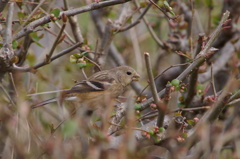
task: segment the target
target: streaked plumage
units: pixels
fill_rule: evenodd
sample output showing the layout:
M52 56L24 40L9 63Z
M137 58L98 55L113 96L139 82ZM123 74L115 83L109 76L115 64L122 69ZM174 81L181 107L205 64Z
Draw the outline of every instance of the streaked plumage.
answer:
M78 83L70 89L64 92L63 93L62 97L60 100L56 98L47 100L36 105L32 106L32 108L36 108L50 103L53 102L65 100L74 100L79 102L79 103L87 105L90 109L95 109L100 106L100 107L108 105L106 104L107 100L111 100L116 98L122 94L127 86L133 81L134 81L138 80L139 76L137 72L132 68L127 66L121 66L108 70L100 71L96 73L91 76L86 80L79 83Z

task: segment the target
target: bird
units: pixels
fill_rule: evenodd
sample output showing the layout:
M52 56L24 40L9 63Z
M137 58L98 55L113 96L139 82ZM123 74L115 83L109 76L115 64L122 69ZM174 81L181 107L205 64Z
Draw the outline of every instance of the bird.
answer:
M75 101L81 104L85 105L92 110L94 110L98 108L99 107L104 107L108 104L107 99L109 100L116 99L121 95L122 95L125 89L131 82L139 80L140 76L132 67L126 66L121 66L106 70L100 71L95 73L85 80L76 84L71 88L66 90L62 93L61 97L57 98L52 98L34 105L32 105L32 109L37 108L53 102L58 102L62 103L63 100L70 101Z

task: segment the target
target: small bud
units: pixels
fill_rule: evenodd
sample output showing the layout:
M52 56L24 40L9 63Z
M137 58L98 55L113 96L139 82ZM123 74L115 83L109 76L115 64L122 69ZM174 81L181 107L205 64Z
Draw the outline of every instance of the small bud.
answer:
M149 134L148 133L146 137L149 139L151 138L151 135Z
M144 98L140 101L143 102L147 101L147 98Z
M148 133L146 132L142 132L142 136L145 137L146 137Z
M66 14L63 13L62 15L62 19L63 23L66 23L68 18L66 15Z
M185 139L179 136L178 138L177 136L177 141L181 143L181 141L182 143Z
M151 103L150 105L151 109L156 110L157 109L157 105L155 103Z
M51 16L50 17L51 19L55 17L53 13L49 15Z
M12 63L18 63L19 59L18 56L15 56L11 59Z
M200 119L196 117L193 119L196 124L199 120Z

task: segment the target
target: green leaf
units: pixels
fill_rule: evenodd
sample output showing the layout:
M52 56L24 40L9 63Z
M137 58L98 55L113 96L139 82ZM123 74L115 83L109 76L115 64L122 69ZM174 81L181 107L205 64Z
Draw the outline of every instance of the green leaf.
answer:
M160 133L162 133L166 130L162 127L160 127L159 130Z
M204 90L204 89L203 85L199 84L197 86L197 94L199 95L203 94Z
M143 8L147 7L148 3L146 2L140 2L140 7Z
M213 7L213 1L211 0L205 0L207 7Z
M72 55L75 56L77 58L81 58L82 57L80 53L77 53Z
M83 52L81 53L81 57L85 56L89 53L85 51L86 52Z
M71 55L70 58L70 63L76 63L77 62L77 58L73 55Z
M45 23L47 24L43 24L44 27L49 28L50 28L50 27L49 23Z
M182 135L182 136L185 140L188 136L188 135L185 131Z
M157 2L158 6L163 7L164 5L163 1L159 1Z
M179 108L184 108L186 106L184 104L180 103L178 105Z
M25 14L22 12L18 12L17 14L19 19L24 19L26 15L27 14Z
M155 133L153 131L150 131L148 132L152 137Z
M26 60L27 59L31 67L32 66L36 63L36 58L34 54L31 53L27 54Z
M87 66L86 62L81 62L76 64L81 68L85 68Z
M60 14L60 9L53 9L51 12L52 15L53 13L55 17L58 17Z
M170 14L174 16L175 16L175 13L173 11L169 11Z
M176 87L179 86L180 82L178 79L175 79L171 81L171 84Z
M77 125L76 121L70 120L69 121L65 121L67 122L63 125L62 131L61 129L61 134L65 137L70 137L74 135L75 134L76 134L78 127L78 123Z
M172 10L172 9L168 3L167 1L162 2L164 3L164 6L170 10Z
M135 104L135 110L137 110L141 109L141 105L139 104Z
M195 124L194 120L187 120L187 123L190 125L194 125Z
M43 48L44 48L38 41L43 37L41 34L40 38L37 33L38 32L33 32L29 34L33 41L39 46Z
M15 49L16 49L18 45L18 41L14 40L13 42L12 40L12 48Z
M181 112L176 112L175 114L174 112L174 117L182 116Z

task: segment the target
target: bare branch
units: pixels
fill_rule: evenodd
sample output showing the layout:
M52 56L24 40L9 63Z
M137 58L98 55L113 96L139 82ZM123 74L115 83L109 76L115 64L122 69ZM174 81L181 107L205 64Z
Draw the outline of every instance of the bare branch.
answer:
M79 24L77 21L77 17L75 16L71 17L69 17L69 20L72 31L75 38L76 42L82 42L83 44L83 39L82 34L80 29ZM67 0L64 0L64 6L67 11L68 9L68 4Z
M144 54L146 65L146 67L148 74L150 87L152 92L154 101L157 106L158 111L159 115L158 116L157 125L158 127L162 127L163 126L164 116L164 110L165 109L161 108L160 102L161 102L158 96L156 87L153 76L152 69L152 68L149 57L149 53L145 52Z
M131 0L111 0L109 1L105 1L97 3L93 3L89 5L74 9L66 11L63 11L61 12L59 17L57 18L60 19L62 17L63 13L67 16L72 16L86 12L102 8L114 5L125 3ZM51 21L51 19L50 14L32 22L25 27L24 26L23 30L17 33L14 39L16 40L22 38L24 36L25 36L34 31L35 28L42 25L47 23Z
M199 67L196 67L193 71L190 77L190 79L189 83L187 96L185 102L186 107L188 108L193 98L196 93L196 86L198 78L198 73ZM204 41L204 34L200 34L198 40L197 48L194 55L192 55L196 57L200 52Z
M35 70L45 65L50 64L44 60L44 61L41 62L32 67L20 67L14 66L12 67L12 71L17 71L26 72L30 72ZM71 47L64 50L57 54L52 57L51 58L50 60L51 62L60 57L72 51L81 45L81 43L76 43L75 45L71 46Z
M141 20L147 12L151 7L153 5L149 4L144 10L145 11L141 12L140 11L139 9L140 15L136 21L129 25L122 28L118 30L118 32L122 32L128 30L133 27L140 23L141 21Z
M223 15L223 16L218 26L212 34L209 40L202 51L201 51L191 65L188 66L177 78L177 79L181 81L185 79L192 71L194 68L199 67L203 62L218 50L214 48L210 49L210 48L214 41L219 35L222 30L222 26L224 23L228 18L230 13L227 10ZM148 107L149 104L153 102L153 98L150 98L145 102L141 104L141 108L142 110ZM158 93L159 97L161 97L164 95L165 89Z
M14 10L13 12L14 8L14 3L10 3L9 9L8 12L6 25L4 38L3 39L3 43L4 47L6 45L10 45L12 41L12 24L13 16Z
M63 32L66 26L67 18L63 13L62 20L63 18L63 24L60 31L57 36L55 40L49 53L49 54L46 55L46 61L47 63L52 62L50 60L52 56L55 49L56 48L60 38L61 38Z

